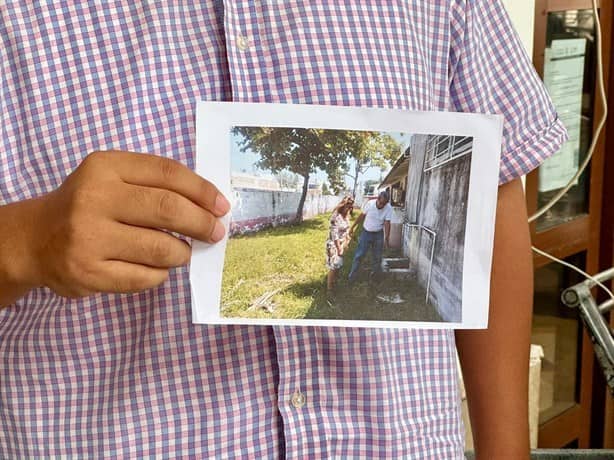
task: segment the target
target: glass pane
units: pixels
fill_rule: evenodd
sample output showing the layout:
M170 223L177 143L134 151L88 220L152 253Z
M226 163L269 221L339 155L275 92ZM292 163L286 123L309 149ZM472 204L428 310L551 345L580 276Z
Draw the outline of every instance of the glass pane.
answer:
M447 155L449 152L449 150L450 136L441 136L437 143L437 156L440 157L443 155Z
M591 10L569 10L560 12L550 12L548 16L546 48L544 59L544 82L549 91L559 115L567 127L571 138L559 152L545 162L539 169L538 208L544 205L569 182L586 156L592 137L596 60L594 22ZM569 221L588 212L588 197L589 187L588 180L590 173L589 167L566 195L548 212L537 221L538 231Z
M472 145L473 138L469 137L455 137L454 148L452 155L455 156L466 152L470 150Z
M582 325L576 309L571 309L563 305L560 300L560 294L566 288L581 281L581 276L559 264L552 263L535 271L535 286L534 309L532 332L532 343L542 345L544 352L540 382L539 422L542 423L560 414L574 405L578 398L578 375L582 333ZM569 257L566 261L582 268L585 266L585 257L583 253Z

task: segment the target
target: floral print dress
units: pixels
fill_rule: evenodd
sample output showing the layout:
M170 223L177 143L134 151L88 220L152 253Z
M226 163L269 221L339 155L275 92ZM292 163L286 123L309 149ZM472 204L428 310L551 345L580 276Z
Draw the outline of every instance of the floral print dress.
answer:
M326 244L326 265L328 269L333 270L340 269L343 265L343 256L338 254L336 242L338 241L341 246L344 246L349 238L349 231L350 225L349 218L342 216L340 213L336 212L331 215L329 235Z

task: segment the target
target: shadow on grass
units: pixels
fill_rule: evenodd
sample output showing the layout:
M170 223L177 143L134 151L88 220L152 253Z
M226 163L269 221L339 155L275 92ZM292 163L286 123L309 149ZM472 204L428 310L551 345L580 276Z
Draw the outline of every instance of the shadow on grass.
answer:
M405 321L438 322L442 321L435 307L425 302L425 291L414 279L398 279L389 274L385 274L376 279L360 279L351 285L344 279L339 281L333 297L327 298L324 280L317 288L312 282L307 290L301 291L307 295L311 295L312 302L309 309L305 315L306 319L364 320L371 321Z
M284 290L286 292L291 293L298 297L308 297L315 298L319 296L319 294L323 294L323 298L325 298L326 284L326 280L310 280L310 281L294 283Z
M239 274L232 279L234 284L227 293L228 305L234 305L228 312L229 317L289 318L384 321L441 321L434 307L424 302L425 290L416 280L399 278L390 272L375 279L369 277L370 264L370 253L361 261L358 281L350 286L347 279L357 245L357 234L344 255L344 267L337 273L337 287L333 296L327 296L326 281L327 270L324 266L325 241L328 234L329 223L327 214L296 224L275 226L255 233L232 237L239 244L243 239L245 244L231 245L227 249L226 269L232 258L233 268ZM249 310L249 305L267 292L272 298L264 298L263 303L270 306L271 311ZM385 250L384 257L394 257L400 255L398 250ZM228 254L234 247L233 258ZM236 306L239 302L247 307ZM250 257L259 257L253 262ZM273 262L276 268L271 272Z
M443 321L434 307L425 301L425 289L413 278L399 278L389 273L371 276L367 267L371 267L369 257L365 257L361 262L356 282L349 284L348 274L351 267L356 246L355 240L344 257L345 261L344 267L338 272L336 287L333 296L327 296L325 279L296 284L288 288L298 295L311 298L311 304L304 319L366 320L371 321L406 321L439 322ZM398 254L399 250L386 250L385 257L393 257Z

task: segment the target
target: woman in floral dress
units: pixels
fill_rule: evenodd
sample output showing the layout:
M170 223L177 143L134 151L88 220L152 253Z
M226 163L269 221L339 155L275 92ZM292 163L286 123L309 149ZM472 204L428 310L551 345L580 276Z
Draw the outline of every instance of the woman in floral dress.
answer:
M327 280L327 291L330 295L335 286L338 272L343 265L343 254L350 240L349 232L351 211L353 210L354 200L350 197L345 197L336 207L331 216L329 235L326 244L326 265L329 270Z

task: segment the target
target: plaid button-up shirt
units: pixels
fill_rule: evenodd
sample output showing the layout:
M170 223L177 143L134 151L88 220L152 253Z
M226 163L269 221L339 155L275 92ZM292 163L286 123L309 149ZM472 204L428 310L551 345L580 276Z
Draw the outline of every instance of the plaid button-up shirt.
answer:
M257 1L7 0L0 3L0 205L53 191L90 151L112 149L146 152L172 157L193 167L196 100L302 103L498 113L505 115L501 184L535 168L565 140L565 132L499 0L334 1L264 0ZM133 295L99 295L67 301L44 288L33 290L15 304L0 311L0 457L171 457L182 455L199 458L462 458L463 446L453 331L445 330L389 330L310 327L211 326L191 325L189 277L185 268L172 271L170 279L161 287Z

